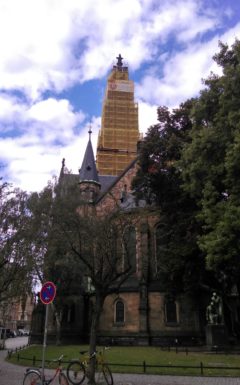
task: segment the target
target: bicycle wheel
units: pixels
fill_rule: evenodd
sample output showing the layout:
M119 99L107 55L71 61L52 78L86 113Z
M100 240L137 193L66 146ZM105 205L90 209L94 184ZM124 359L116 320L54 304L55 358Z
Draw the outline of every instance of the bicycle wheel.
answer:
M79 361L73 361L68 365L67 370L67 377L70 382L74 385L78 385L82 383L84 381L86 373L85 372L85 368L83 364Z
M41 375L36 371L32 370L29 370L25 375L23 382L23 385L42 385Z
M95 379L96 385L106 385L106 381L104 376L103 374L102 367L100 365L96 365L95 372Z
M107 384L108 385L113 385L113 378L110 368L109 369L108 365L104 364L102 367L102 371Z
M64 373L60 373L59 376L59 384L62 385L69 385L69 382L65 374Z

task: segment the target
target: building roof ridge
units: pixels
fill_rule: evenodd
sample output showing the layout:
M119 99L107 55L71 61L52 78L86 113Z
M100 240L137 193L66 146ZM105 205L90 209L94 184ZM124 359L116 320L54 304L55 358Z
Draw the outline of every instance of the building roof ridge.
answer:
M101 200L115 185L132 167L137 161L139 157L137 156L136 158L132 160L129 164L122 172L119 176L116 176L116 178L103 193L97 198L95 203L99 203ZM101 178L101 175L100 176Z

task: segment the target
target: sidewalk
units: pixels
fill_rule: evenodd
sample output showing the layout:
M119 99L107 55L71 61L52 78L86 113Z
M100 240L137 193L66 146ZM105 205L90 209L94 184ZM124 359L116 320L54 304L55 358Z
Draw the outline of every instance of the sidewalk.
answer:
M169 376L165 375L161 376L157 375L144 375L130 374L122 375L114 374L114 385L240 385L240 378L218 377L198 377L176 376Z

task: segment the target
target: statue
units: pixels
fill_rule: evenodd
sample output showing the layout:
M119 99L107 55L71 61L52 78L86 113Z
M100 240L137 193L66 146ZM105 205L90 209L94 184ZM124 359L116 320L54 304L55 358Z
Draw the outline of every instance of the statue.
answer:
M215 311L214 303L211 301L209 305L207 306L206 313L206 317L208 324L216 324L217 322L216 323L217 318L216 309Z
M223 310L222 301L220 297L220 295L219 297L215 291L212 295L210 303L207 307L206 312L206 318L209 324L223 324Z

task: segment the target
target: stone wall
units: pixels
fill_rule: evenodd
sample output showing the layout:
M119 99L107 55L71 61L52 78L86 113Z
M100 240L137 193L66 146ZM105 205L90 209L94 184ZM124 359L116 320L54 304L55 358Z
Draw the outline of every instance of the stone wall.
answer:
M101 315L100 324L100 328L101 333L105 333L111 330L111 332L113 335L124 332L139 332L139 292L134 293L122 293L118 295L114 294L107 297L105 301L103 311ZM122 324L116 324L115 319L115 303L117 299L121 299L124 303L125 307L125 322Z

